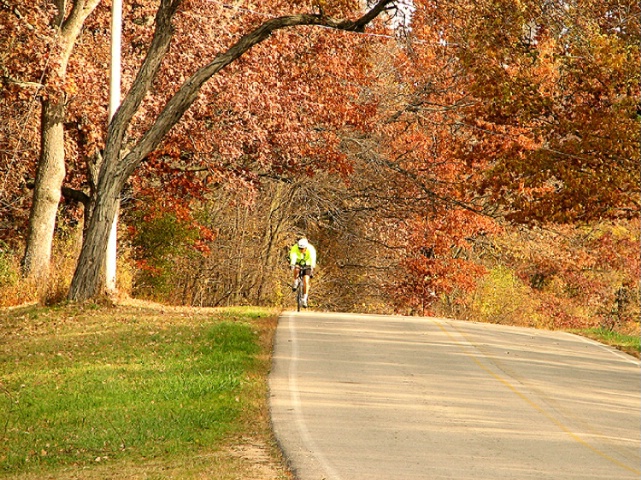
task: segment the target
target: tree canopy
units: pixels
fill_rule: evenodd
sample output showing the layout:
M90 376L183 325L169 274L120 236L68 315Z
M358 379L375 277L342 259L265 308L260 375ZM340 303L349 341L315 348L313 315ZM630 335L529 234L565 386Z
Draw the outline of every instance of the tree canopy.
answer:
M201 239L193 244L202 253L216 247L217 226L208 220L205 206L225 190L249 209L261 190L301 197L317 207L313 216L291 214L290 231L321 230L321 225L349 243L360 237L370 248L370 268L396 269L396 276L376 276L376 287L391 294L399 305L427 308L442 295L473 288L488 270L479 260L477 247L509 226L573 226L639 218L639 6L630 0L249 1L162 0L124 5L123 105L107 126L107 85L110 4L77 0L2 7L1 239L19 246L48 147L45 117L64 128L64 183L57 187L74 216L73 201L82 201L86 218L83 246L69 295L77 301L101 294L100 273L110 219L120 199L156 201L155 209L146 209L146 218L124 212L132 222L128 231L135 239L141 223L169 213L188 225ZM64 37L74 20L86 16L77 37ZM286 237L265 241L265 252Z

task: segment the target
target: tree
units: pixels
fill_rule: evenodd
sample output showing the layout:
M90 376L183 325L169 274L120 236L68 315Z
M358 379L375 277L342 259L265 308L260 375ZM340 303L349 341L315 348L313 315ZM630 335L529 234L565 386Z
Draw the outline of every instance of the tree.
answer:
M377 97L376 127L368 137L353 138L355 153L371 167L352 182L352 190L372 215L367 237L398 250L396 273L386 283L400 305L425 308L456 289L471 289L484 270L471 253L477 239L500 228L488 215L518 223L573 222L638 215L638 166L639 120L635 112L638 95L638 72L637 18L628 14L638 8L629 2L582 2L570 8L553 2L490 0L470 2L439 2L438 6L418 5L407 46L376 57L391 63L380 70L378 85L368 93ZM590 72L590 80L585 80L585 71Z
M335 184L311 191L331 195L328 210L311 222L322 243L341 249L341 244L321 235L325 227L351 245L363 238L372 254L337 256L334 272L375 272L365 283L405 294L402 304L428 308L431 297L469 286L480 271L469 253L475 241L496 227L489 214L517 223L570 222L633 216L638 212L638 68L638 5L630 0L584 1L569 5L553 1L494 0L422 2L378 2L368 14L354 22L333 19L350 18L358 2L346 0L320 3L271 0L257 12L200 0L155 2L139 0L126 11L124 87L130 91L107 133L102 94L92 88L105 57L98 46L104 35L107 9L101 4L88 19L70 62L70 74L59 90L74 100L65 105L67 137L67 182L87 184L87 235L69 298L82 299L100 293L100 257L113 201L127 184L135 192L154 183L168 212L205 204L207 189L236 178L241 189L255 188L266 178L285 181L322 170L338 173L349 182L346 190ZM375 24L376 41L348 33L401 3L414 21ZM318 14L285 15L293 10L306 12L318 7ZM323 77L328 73L336 79L333 84ZM265 22L265 8L274 19ZM202 67L203 58L214 59Z
M23 275L44 278L48 274L53 236L58 206L65 174L64 131L65 112L68 95L66 88L68 64L76 41L81 32L84 21L98 5L99 0L78 0L73 2L68 10L64 1L54 2L57 10L49 26L53 32L52 49L47 67L42 74L42 83L24 82L9 75L5 76L5 82L22 87L39 88L38 97L41 103L40 154L36 174L32 206L30 213L26 248L23 260ZM45 20L32 10L27 18L23 18L19 9L15 8L10 14L19 19L18 23L8 22L14 29L15 37L10 37L14 41L22 36L27 28L34 29ZM26 47L13 49L12 56L21 56L23 60L33 54L29 47L33 48L33 43L27 43ZM22 70L21 75L28 73Z
M309 25L349 31L361 31L391 4L393 0L380 0L358 20L337 20L321 11L317 14L302 14L279 17L265 22L244 36L225 52L217 55L212 61L198 70L181 85L146 132L136 141L125 142L127 129L151 87L170 46L173 34L172 19L183 2L179 0L161 0L156 16L155 32L146 56L136 78L109 127L103 159L98 179L95 202L68 297L78 301L90 298L101 293L100 270L104 260L109 227L114 216L118 198L126 182L147 155L153 152L168 132L179 120L196 99L200 90L206 81L239 58L250 49L270 37L273 32L290 27Z
M466 11L470 18L484 18L483 22L469 23L465 29L449 32L448 41L458 45L462 65L470 74L469 91L477 101L465 121L476 129L477 142L469 153L469 159L481 156L492 158L492 164L478 188L502 208L505 217L513 222L541 224L549 222L586 222L600 219L633 218L639 214L639 151L640 137L638 108L639 88L639 3L627 0L615 1L588 0L574 3L502 0L473 3Z
M473 103L467 87L469 78L456 59L456 49L439 41L448 22L440 18L436 7L421 6L407 42L388 42L373 53L376 82L367 89L377 107L371 130L365 137L348 136L352 153L357 159L359 176L350 179L352 195L351 208L366 211L356 241L379 253L353 258L348 264L356 265L354 279L365 267L378 271L379 285L389 293L388 301L402 310L409 308L416 312L428 313L431 306L456 288L470 289L483 269L467 258L474 238L496 227L486 211L489 206L468 187L488 165L484 158L469 160L463 155L473 138L473 130L463 122Z

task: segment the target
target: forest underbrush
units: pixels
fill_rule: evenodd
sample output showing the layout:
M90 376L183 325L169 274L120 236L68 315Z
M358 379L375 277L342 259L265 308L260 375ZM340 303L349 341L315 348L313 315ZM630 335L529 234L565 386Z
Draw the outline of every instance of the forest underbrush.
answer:
M639 281L639 220L599 224L588 227L560 227L554 230L515 228L503 230L500 235L477 239L468 253L468 260L482 267L484 273L473 280L473 288L459 288L455 285L447 290L404 305L395 304L384 288L362 288L368 293L356 301L352 293L359 288L360 279L349 271L334 269L330 262L321 263L314 284L314 303L318 309L376 313L397 313L411 315L432 315L466 320L573 332L613 346L639 357L640 318ZM123 247L118 267L119 290L124 297L135 297L173 305L206 306L261 305L281 308L289 306L292 300L287 293L288 271L284 268L262 269L260 278L244 276L245 284L237 278L224 278L223 268L216 269L205 254L187 255L180 249L164 254L162 264L156 263L153 269L139 269L128 249ZM4 247L0 253L0 308L30 303L53 305L64 303L74 265L74 234L57 239L49 280L45 282L26 281L20 277L19 254ZM206 266L211 281L207 282L208 294L198 291L199 263ZM237 243L237 253L251 257L251 243ZM230 261L212 253L231 276ZM224 238L218 238L210 247L224 252ZM216 292L216 285L224 285L233 295ZM257 283L271 288L271 292L255 290ZM207 299L226 298L224 302L212 305ZM148 259L159 254L147 246ZM252 272L259 272L258 267L247 265ZM332 261L341 262L340 251Z

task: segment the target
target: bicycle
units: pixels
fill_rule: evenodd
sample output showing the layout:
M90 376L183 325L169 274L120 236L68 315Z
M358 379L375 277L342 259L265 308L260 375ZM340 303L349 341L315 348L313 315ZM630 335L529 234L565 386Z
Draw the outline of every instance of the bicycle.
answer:
M304 303L304 278L305 266L299 264L299 268L297 280L297 287L295 292L296 296L297 307L297 311L300 312L302 308L308 308Z

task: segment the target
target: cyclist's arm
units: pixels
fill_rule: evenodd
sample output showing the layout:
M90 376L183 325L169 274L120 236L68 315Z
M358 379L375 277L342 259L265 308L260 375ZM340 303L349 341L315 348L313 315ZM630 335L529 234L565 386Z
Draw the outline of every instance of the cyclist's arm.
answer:
M310 245L309 248L309 259L308 263L312 268L316 268L316 251L314 247Z
M290 250L289 254L290 262L290 268L294 268L298 260L298 255L296 250L296 246L293 246Z

